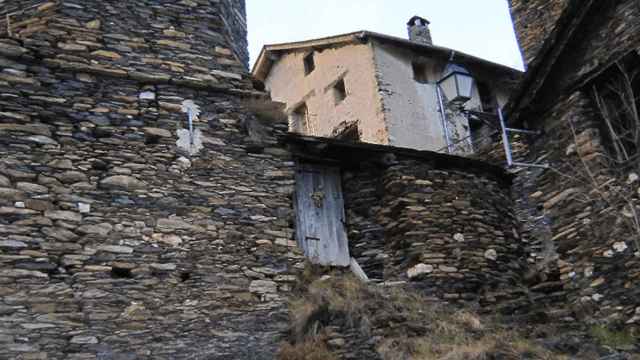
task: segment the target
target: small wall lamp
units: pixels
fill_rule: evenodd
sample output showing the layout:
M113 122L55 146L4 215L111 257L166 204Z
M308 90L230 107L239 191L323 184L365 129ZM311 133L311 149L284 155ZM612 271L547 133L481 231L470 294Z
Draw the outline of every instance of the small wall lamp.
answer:
M443 94L450 103L462 105L471 99L474 83L474 79L466 68L454 63L449 63L446 68L442 79L438 82Z

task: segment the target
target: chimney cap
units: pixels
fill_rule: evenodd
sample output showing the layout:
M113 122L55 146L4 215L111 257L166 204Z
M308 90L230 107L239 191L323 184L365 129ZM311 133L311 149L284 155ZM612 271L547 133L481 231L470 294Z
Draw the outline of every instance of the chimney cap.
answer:
M430 21L422 17L415 15L417 16L413 16L407 23L408 26L412 26L414 25L416 20L420 20L425 26L430 24Z

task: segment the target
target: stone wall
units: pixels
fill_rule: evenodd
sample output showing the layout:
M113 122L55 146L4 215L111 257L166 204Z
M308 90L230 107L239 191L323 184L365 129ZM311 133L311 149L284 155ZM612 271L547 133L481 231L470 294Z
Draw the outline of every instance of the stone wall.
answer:
M242 63L248 70L250 58L248 48L246 12L246 5L244 0L223 0L223 6L220 7L221 11L221 19L224 21L231 40L230 45Z
M618 193L635 203L637 182L627 182L627 178L618 178L610 166L600 129L600 121L589 96L577 91L543 116L545 135L530 141L526 161L549 164L549 169L524 168L519 174L515 184L520 184L520 201L530 214L520 213L521 217L529 226L529 281L541 301L566 310L566 316L605 319L609 321L631 324L640 321L639 287L635 285L640 277L640 254L636 246L637 232L631 227Z
M228 89L232 88L247 89L250 83L245 67L231 49L237 45L230 43L230 34L239 37L242 30L230 30L220 14L237 11L226 7L227 2L210 1L186 2L136 0L125 2L93 2L64 0L52 2L16 16L22 23L11 22L11 33L32 51L31 55L48 67L136 80L147 83L170 83L202 88ZM47 20L45 28L38 20L43 18Z
M509 0L510 6L511 14L522 53L525 66L529 64L534 60L548 36L550 36L556 27L556 22L568 4L569 0Z
M274 137L287 131L287 124L257 120L242 106L243 98L254 94L244 67L233 54L221 16L227 3L216 1L138 1L55 1L31 13L37 21L22 24L18 33L0 40L0 359L123 359L146 358L271 359L287 320L284 294L289 290L295 265L303 260L292 242L293 163L287 151L278 146ZM202 133L203 149L192 157L178 151L176 130L186 128L186 115L181 112L181 102L189 98L201 107L202 113L194 127Z
M637 242L637 232L629 222L629 210L620 205L627 201L636 202L637 185L607 159L607 139L600 130L605 128L601 115L596 111L590 92L593 79L628 53L637 51L639 44L640 9L635 1L595 2L563 49L557 49L555 57L546 60L552 67L531 81L531 87L536 93L525 94L523 101L529 105L522 108L516 120L528 127L543 131L543 135L527 139L527 145L521 155L527 163L547 163L550 167L546 170L533 168L521 169L514 183L518 186L520 215L525 224L525 234L530 246L527 250L530 266L527 276L534 298L555 307L568 319L579 317L594 318L618 323L637 324L640 318L637 281L640 274L640 255ZM526 7L513 0L515 17L526 23ZM528 1L531 9L544 5L551 10L553 1L542 2ZM519 29L521 38L529 36L530 32ZM625 201L615 194L624 194ZM571 5L579 10L577 1ZM521 46L527 49L526 41Z
M382 188L381 176L385 169L370 163L356 170L343 173L343 187L346 215L348 223L348 237L350 245L350 253L359 263L370 279L384 280L384 265L387 258L384 249L385 245L384 226L378 219L378 215L382 210L382 196L384 192Z
M583 86L592 78L631 52L637 51L640 47L640 8L635 0L622 0L613 2L596 2L583 21L583 23L574 36L566 46L563 52L556 60L556 64L547 76L547 82L545 91L541 91L539 97L534 104L540 112L549 110L548 104L555 104L571 95L578 88Z
M370 277L387 281L411 281L413 285L435 299L445 299L449 301L481 301L484 305L513 298L523 270L521 261L522 245L519 235L519 225L512 211L508 176L474 170L471 163L465 168L457 168L424 160L399 157L393 164L386 166L369 163L345 171L344 185L351 253Z
M557 40L553 45L553 50L548 53L544 63L540 60L538 66L525 79L523 84L527 89L521 89L512 100L511 107L517 119L513 119L525 124L529 121L532 128L540 124L539 118L557 104L565 99L578 89L584 87L595 77L628 54L637 50L640 43L640 9L633 0L611 2L601 1L595 2L588 8L580 8L580 2L567 3L565 13L569 19L580 15L581 21L571 24L563 24L561 31L564 35L553 33ZM522 21L518 13L527 13L522 9L530 9L520 4L521 10L514 10L514 22L521 21L527 23L526 16L522 15ZM532 4L532 9L537 9L533 4L539 3L542 8L552 8L553 1L528 1L527 4ZM520 38L531 36L531 31L515 26ZM521 40L521 47L526 50L529 42ZM537 40L530 43L541 44Z

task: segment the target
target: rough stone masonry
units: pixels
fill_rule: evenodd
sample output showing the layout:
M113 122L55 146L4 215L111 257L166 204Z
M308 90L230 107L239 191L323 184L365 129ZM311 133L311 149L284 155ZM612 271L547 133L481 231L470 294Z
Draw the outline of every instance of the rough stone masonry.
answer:
M287 130L285 123L263 125L260 137L246 129L258 121L242 107L242 100L255 96L245 66L247 59L244 1L223 0L31 1L0 1L0 151L0 359L271 359L287 317L283 296L294 279L290 272L302 260L292 241L293 165L288 152L276 145L275 136ZM203 150L196 156L181 155L176 146L177 130L187 129L186 115L180 111L183 100L193 100L203 112L194 126L203 134Z

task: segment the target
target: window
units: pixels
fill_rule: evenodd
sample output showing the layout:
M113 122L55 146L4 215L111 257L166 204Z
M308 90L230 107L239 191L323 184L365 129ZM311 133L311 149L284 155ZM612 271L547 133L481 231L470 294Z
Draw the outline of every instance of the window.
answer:
M303 134L311 134L309 121L308 116L308 110L307 106L304 102L296 108L291 114L290 119L290 131Z
M587 88L592 94L596 112L601 120L600 125L601 131L605 140L603 145L609 153L611 159L619 166L635 166L640 155L640 55L633 51L604 71L589 84L587 84Z
M427 67L426 64L422 63L413 62L412 64L413 72L413 76L415 81L421 83L428 83Z
M305 75L309 75L310 73L314 71L315 67L314 52L310 53L304 57L303 61L304 63L304 67Z
M335 103L338 104L345 100L347 96L347 94L344 79L340 79L333 87L334 91L334 95Z
M332 132L332 137L343 141L352 142L360 142L360 132L358 126L358 122L348 122L344 121L334 128Z

